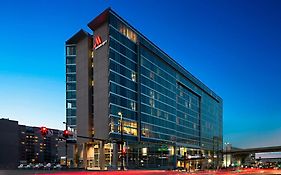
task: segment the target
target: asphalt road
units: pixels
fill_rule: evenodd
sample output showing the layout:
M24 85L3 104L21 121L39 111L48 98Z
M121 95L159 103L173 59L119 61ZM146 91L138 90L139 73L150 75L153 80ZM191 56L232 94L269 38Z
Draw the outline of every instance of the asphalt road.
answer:
M34 175L38 174L43 175L192 175L196 174L201 175L249 175L247 174L256 175L264 175L279 174L281 175L281 170L263 169L242 169L244 170L226 171L205 171L193 173L181 172L174 171L152 170L140 170L118 171L91 171L75 170L61 171L49 170L51 171L45 170L0 170L0 175Z

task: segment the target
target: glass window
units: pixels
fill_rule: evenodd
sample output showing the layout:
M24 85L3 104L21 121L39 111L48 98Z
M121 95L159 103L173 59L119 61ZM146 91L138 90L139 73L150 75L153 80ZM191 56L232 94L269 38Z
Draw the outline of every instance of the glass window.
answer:
M66 98L69 99L75 99L76 97L76 92L74 91L67 91L66 94Z
M74 46L67 46L66 49L66 54L67 56L76 55L76 47Z
M136 73L134 72L132 72L131 77L134 82L136 82Z
M76 81L76 75L74 74L67 74L66 76L66 80L67 82Z
M134 42L138 41L137 40L137 35L130 29L125 26L121 26L119 30L121 33Z
M69 116L76 116L76 109L67 109L66 111L66 115Z
M66 60L66 64L75 64L76 63L75 59L76 61L75 57L71 56L67 56Z
M72 118L67 118L67 123L69 126L74 125L76 125L76 117L70 117Z
M76 90L76 83L67 83L66 86L66 90Z
M67 65L66 69L66 73L75 73L76 71L76 66L74 65Z
M131 109L135 111L136 111L136 103L135 102L131 102Z
M69 108L75 108L76 106L76 100L67 100L66 105L67 103L66 107Z

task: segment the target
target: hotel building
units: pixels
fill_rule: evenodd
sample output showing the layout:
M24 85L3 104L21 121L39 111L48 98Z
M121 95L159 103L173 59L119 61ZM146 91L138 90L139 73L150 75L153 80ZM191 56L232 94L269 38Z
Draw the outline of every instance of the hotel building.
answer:
M112 10L107 8L87 25L93 31L89 33L83 30L79 31L66 41L66 119L68 128L78 135L75 147L75 162L78 167L101 169L118 168L123 163L126 168L146 168L169 169L179 167L198 169L219 165L222 158L219 153L222 149L222 139L223 102L221 98L138 31Z

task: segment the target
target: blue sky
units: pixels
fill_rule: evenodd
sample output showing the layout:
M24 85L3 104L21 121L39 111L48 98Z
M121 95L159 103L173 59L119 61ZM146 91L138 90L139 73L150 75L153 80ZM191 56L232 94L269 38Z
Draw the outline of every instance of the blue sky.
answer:
M275 0L249 0L245 1L227 0L213 0L191 1L187 0L159 1L144 0L140 1L122 0L82 0L78 1L72 0L39 0L19 1L12 0L0 3L0 83L0 117L17 120L22 124L38 126L45 125L49 127L62 129L65 118L65 71L64 42L81 28L88 30L86 25L90 21L107 7L111 7L125 19L219 95L224 99L224 139L236 146L244 147L280 145L281 123L281 34L281 1Z

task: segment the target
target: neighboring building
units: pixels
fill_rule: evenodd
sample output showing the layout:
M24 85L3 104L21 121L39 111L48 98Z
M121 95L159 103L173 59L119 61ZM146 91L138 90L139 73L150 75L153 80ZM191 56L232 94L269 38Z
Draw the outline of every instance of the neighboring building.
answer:
M0 148L0 169L7 168L16 168L19 164L40 163L58 163L61 157L65 157L65 141L63 140L61 135L62 131L57 130L53 129L49 129L49 133L46 137L42 137L40 131L40 127L34 127L22 125L18 125L18 122L7 119L0 119L0 137L1 141ZM61 146L59 149L59 144Z
M59 142L64 142L62 138L60 138L61 136L61 131L52 129L52 134L48 136L48 134L46 137L42 137L40 130L40 127L33 127L21 125L19 125L19 147L20 159L19 159L21 163L58 163L60 159L59 155L58 154L58 148Z
M12 169L17 167L18 166L19 158L19 145L18 126L18 122L5 119L0 119L0 169Z
M109 167L115 168L121 164L120 141L123 130L125 148L123 151L125 156L124 163L127 168L155 168L160 169L180 167L197 168L204 168L210 166L216 166L221 163L222 158L219 153L222 149L222 114L223 102L221 98L200 81L119 16L112 9L107 9L87 25L93 31L93 35L81 30L66 41L66 117L68 127L76 134L87 138L77 137L75 162L78 167L82 167L102 169ZM121 120L124 126L121 130Z

